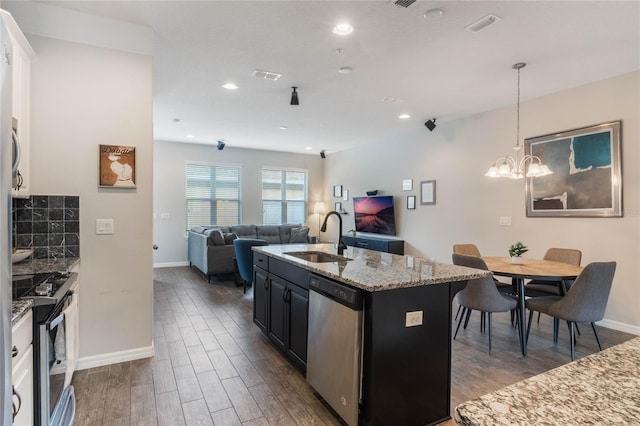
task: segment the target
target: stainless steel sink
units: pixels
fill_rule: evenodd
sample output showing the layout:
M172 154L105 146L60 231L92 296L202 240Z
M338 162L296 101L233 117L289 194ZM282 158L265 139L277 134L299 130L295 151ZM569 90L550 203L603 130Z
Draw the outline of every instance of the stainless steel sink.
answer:
M319 251L302 251L298 252L284 252L283 254L295 257L304 260L308 262L317 263L321 263L342 262L354 260L352 259L341 256Z

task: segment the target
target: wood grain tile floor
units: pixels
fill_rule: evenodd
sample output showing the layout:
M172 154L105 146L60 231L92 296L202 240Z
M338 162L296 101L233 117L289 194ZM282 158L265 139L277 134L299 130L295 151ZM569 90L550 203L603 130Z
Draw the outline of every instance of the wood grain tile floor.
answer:
M155 354L153 358L115 364L76 372L73 380L77 402L76 425L332 425L340 424L318 399L303 377L268 341L252 321L252 291L243 296L242 289L227 281L208 284L201 275L187 267L158 269L154 271L154 336ZM494 315L492 354L488 354L487 336L479 332L479 314L475 311L466 330L461 330L453 344L452 375L452 406L569 362L569 348L566 329L561 329L560 344L553 345L551 319L543 317L539 325L534 321L527 358L520 355L516 330L509 323L508 315ZM576 347L578 358L598 350L590 328L584 325ZM630 334L599 328L603 345L608 347L634 337ZM454 425L453 420L443 424Z

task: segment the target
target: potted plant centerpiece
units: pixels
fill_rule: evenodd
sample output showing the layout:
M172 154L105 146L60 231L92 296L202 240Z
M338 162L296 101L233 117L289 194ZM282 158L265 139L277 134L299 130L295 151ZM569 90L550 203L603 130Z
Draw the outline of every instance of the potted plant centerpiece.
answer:
M354 237L356 236L356 230L354 229L349 229L351 230L347 231L349 233Z
M509 254L511 258L512 264L523 264L523 259L521 256L529 250L522 242L518 242L510 246L509 250Z

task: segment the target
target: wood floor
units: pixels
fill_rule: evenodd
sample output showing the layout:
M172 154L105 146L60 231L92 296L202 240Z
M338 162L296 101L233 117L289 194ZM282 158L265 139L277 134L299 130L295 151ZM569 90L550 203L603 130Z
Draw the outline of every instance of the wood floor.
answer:
M316 397L302 375L277 352L252 322L252 291L245 294L231 282L207 283L203 277L187 267L156 269L154 275L154 331L155 357L75 372L73 381L77 402L76 425L339 425L337 421ZM473 313L467 330L461 330L453 344L451 406L569 362L569 347L566 328L562 329L559 344L553 345L551 319L543 317L539 325L535 323L530 337L528 357L520 355L516 330L509 325L508 315L494 315L492 354L488 354L487 335L479 333L479 313ZM597 346L589 326L584 325L576 347L578 358L597 351ZM607 329L599 329L603 346L608 347L635 336Z

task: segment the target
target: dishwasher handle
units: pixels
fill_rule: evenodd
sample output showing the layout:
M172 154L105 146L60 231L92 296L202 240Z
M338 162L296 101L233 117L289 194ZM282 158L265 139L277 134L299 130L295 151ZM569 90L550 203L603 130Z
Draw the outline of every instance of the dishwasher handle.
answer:
M314 291L347 307L354 310L363 310L363 291L314 274L312 274L310 279L309 286L310 290Z

